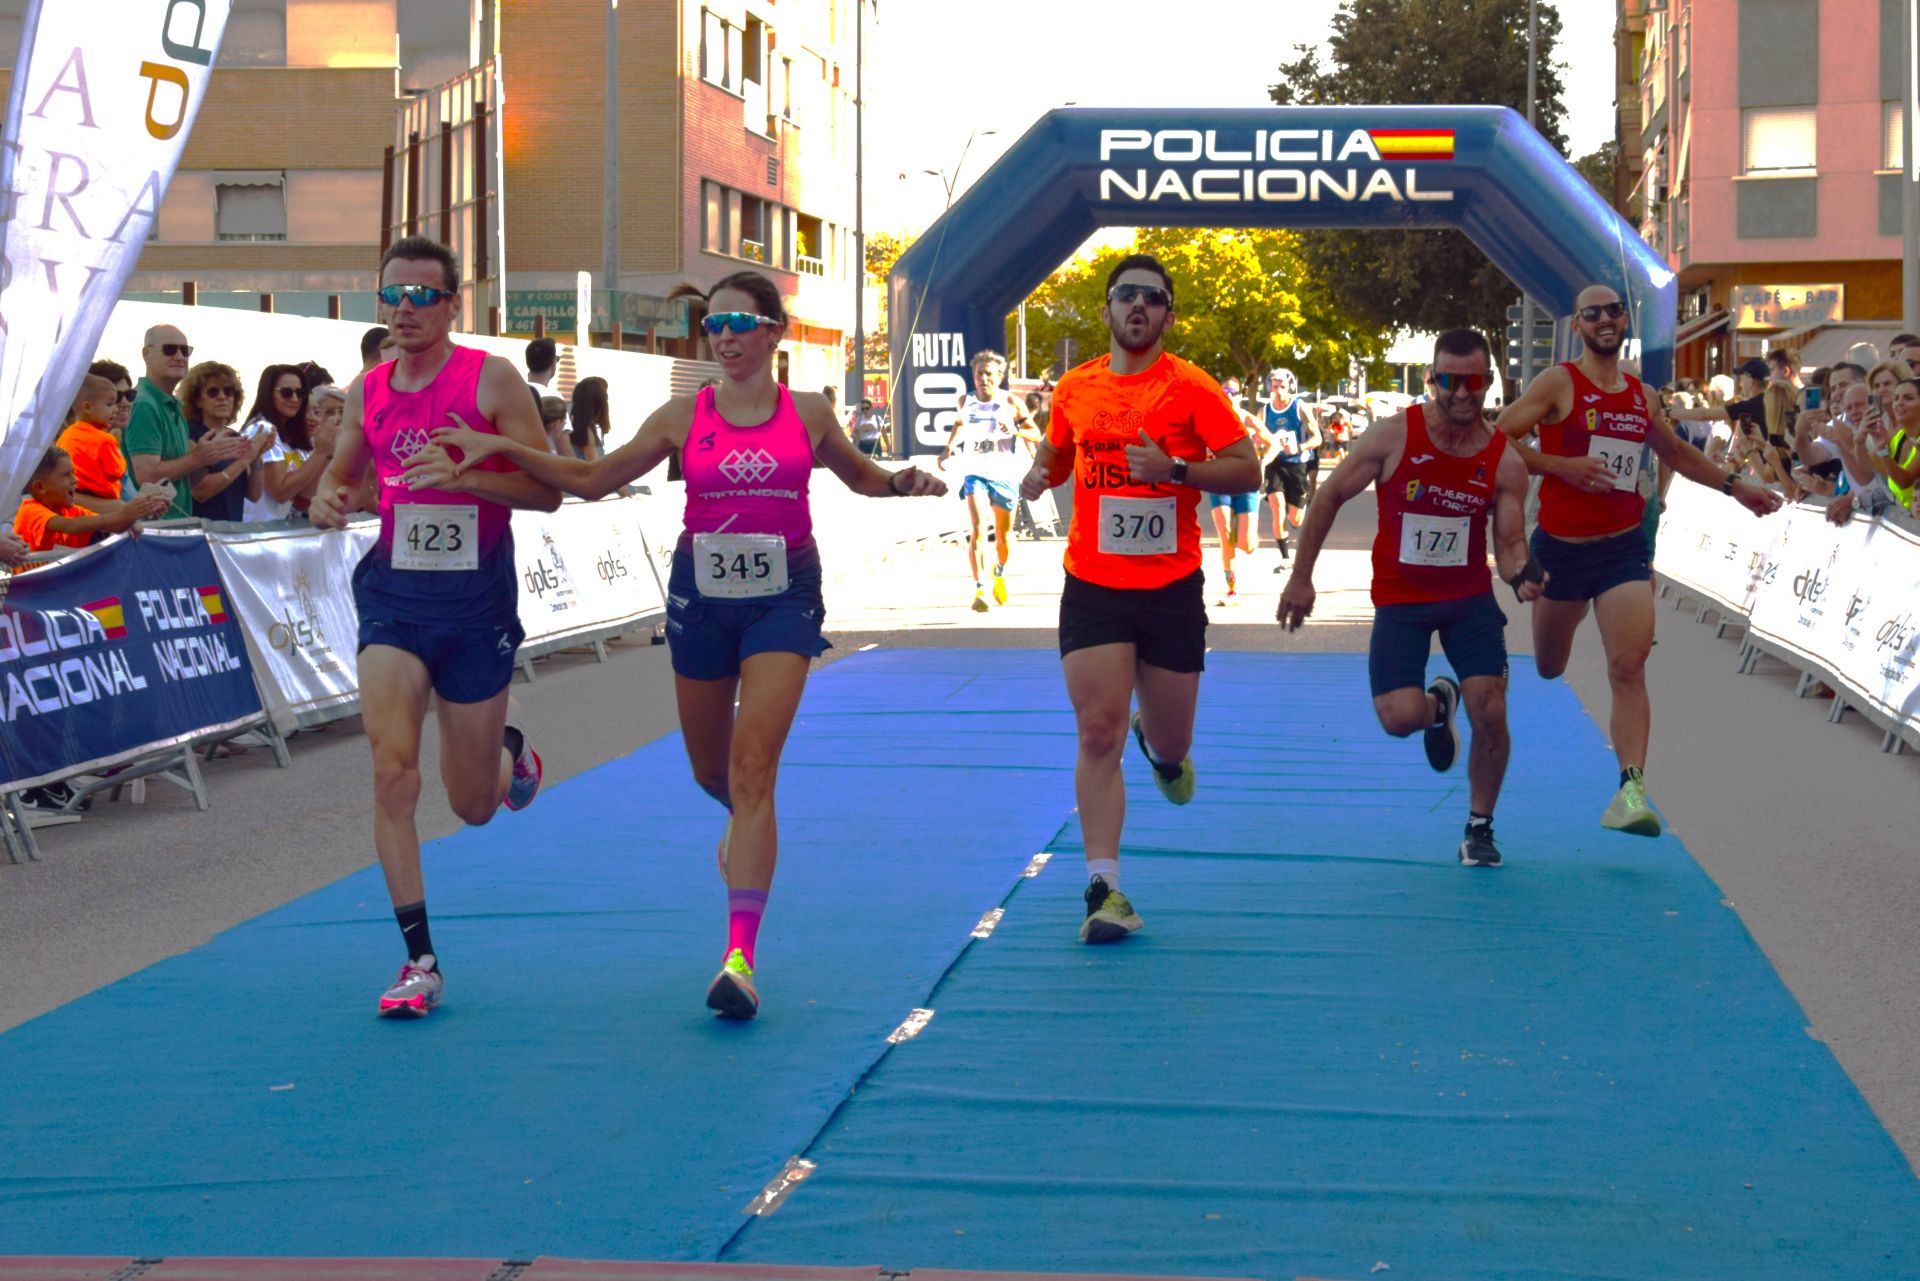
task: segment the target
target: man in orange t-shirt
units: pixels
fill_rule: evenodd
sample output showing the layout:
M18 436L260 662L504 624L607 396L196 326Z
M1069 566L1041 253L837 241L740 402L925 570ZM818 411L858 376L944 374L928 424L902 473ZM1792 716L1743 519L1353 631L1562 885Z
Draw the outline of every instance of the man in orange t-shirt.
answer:
M1028 502L1072 475L1076 482L1058 634L1065 678L1078 729L1076 788L1089 876L1081 938L1091 943L1119 940L1141 927L1141 920L1119 888L1119 847L1126 803L1121 764L1135 692L1141 707L1130 727L1163 795L1181 805L1192 798L1196 774L1188 756L1207 629L1197 509L1201 492L1248 493L1260 486L1260 460L1220 386L1196 366L1163 351L1163 337L1174 316L1171 275L1150 255L1131 255L1110 272L1102 315L1112 335L1109 354L1066 373L1054 393L1046 441L1021 487Z
M71 457L76 483L74 502L90 510L103 513L117 511L122 502L123 484L128 466L119 442L108 429L119 395L110 380L92 373L84 378L73 405L73 420L62 432L55 443Z

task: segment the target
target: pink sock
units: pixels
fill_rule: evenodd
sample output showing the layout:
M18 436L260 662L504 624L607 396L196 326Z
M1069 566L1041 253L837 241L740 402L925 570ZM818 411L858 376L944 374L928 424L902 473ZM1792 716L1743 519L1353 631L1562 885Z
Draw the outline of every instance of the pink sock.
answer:
M753 965L757 937L767 901L767 892L747 889L729 889L729 930L728 953L737 947L742 952L750 969Z

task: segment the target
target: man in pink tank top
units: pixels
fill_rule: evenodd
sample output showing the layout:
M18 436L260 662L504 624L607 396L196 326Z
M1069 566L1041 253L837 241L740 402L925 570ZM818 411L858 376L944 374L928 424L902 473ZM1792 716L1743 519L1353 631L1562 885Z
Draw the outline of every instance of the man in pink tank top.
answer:
M1578 360L1551 367L1500 415L1498 423L1532 473L1542 476L1540 522L1531 547L1550 579L1532 614L1536 667L1549 680L1566 671L1575 633L1591 606L1605 644L1612 697L1610 733L1620 768L1619 789L1600 820L1604 828L1657 837L1663 824L1647 800L1644 772L1650 733L1650 705L1643 672L1655 631L1650 552L1642 525L1637 475L1649 449L1665 469L1729 495L1757 516L1779 508L1781 496L1723 469L1674 433L1657 398L1620 368L1620 353L1630 328L1630 310L1613 288L1598 284L1582 289L1575 299L1572 327L1585 348ZM1538 430L1538 448L1525 441Z
M1524 525L1526 467L1484 419L1485 398L1494 378L1487 341L1475 330L1459 329L1439 335L1428 380L1430 401L1373 424L1326 481L1307 513L1293 570L1279 601L1276 617L1287 630L1297 630L1314 608L1313 569L1340 507L1374 485L1381 517L1373 555L1375 619L1370 640L1369 675L1376 714L1387 733L1402 738L1421 732L1429 764L1440 773L1452 768L1460 748L1453 715L1463 700L1473 729L1469 761L1469 817L1457 857L1464 866L1497 867L1503 859L1493 837L1493 815L1508 760L1506 618L1494 599L1487 564L1489 522L1498 570L1523 603L1539 596L1542 576L1527 554ZM1453 672L1423 687L1432 640L1437 632Z
M311 502L310 519L319 528L340 528L369 462L377 478L381 527L378 541L353 573L359 621L359 678L363 723L374 761L374 841L407 951L406 963L377 1006L382 1016L423 1017L439 1003L445 987L428 927L415 814L420 787L419 748L429 695L436 694L442 771L452 809L469 824L486 824L502 805L522 809L539 789L540 763L522 728L508 724L508 687L520 638L509 509L555 510L559 494L501 460L491 459L440 488L410 488L402 473L443 451L429 436L441 426L463 425L530 443L545 443L538 414L510 362L452 343L452 326L460 305L456 261L446 248L421 236L395 242L382 261L380 299L400 355L372 369L351 389L334 457Z

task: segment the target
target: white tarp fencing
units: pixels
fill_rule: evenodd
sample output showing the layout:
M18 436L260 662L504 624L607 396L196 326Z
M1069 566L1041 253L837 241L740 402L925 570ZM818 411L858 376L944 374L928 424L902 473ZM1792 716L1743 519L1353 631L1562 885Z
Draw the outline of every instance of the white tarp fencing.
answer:
M1790 505L1758 521L1731 499L1696 485L1675 485L1659 531L1656 568L1663 578L1747 624L1749 642L1832 684L1848 703L1909 742L1920 744L1920 536L1890 520L1855 518L1842 527L1831 524L1818 507Z

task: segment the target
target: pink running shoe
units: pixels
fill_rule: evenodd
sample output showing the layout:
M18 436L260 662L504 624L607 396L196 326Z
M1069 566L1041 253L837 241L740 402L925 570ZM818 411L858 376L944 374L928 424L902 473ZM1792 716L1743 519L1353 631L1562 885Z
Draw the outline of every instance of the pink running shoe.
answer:
M444 989L443 975L437 970L435 957L429 953L402 966L397 981L380 997L378 1014L383 1017L424 1018L441 1002Z

